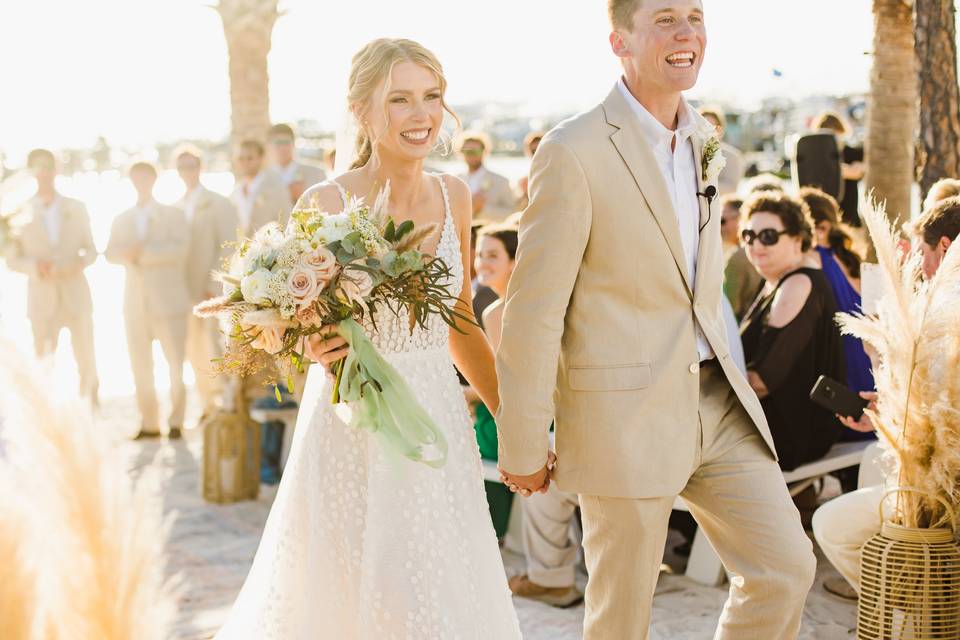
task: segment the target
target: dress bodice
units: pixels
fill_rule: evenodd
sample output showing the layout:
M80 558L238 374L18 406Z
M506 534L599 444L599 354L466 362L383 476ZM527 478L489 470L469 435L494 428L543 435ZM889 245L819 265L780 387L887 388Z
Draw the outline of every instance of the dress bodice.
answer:
M415 326L412 333L409 328L409 318L403 314L399 317L389 309L380 308L373 319L366 317L363 323L364 329L379 352L384 355L399 353L422 351L438 348L447 348L449 339L449 327L438 314L431 314L426 321L425 327ZM451 209L449 194L444 179L438 176L444 207L444 221L435 255L446 263L452 275L449 285L450 292L458 297L463 287L464 275L460 242ZM338 190L345 208L349 199L345 190L336 180L331 180Z

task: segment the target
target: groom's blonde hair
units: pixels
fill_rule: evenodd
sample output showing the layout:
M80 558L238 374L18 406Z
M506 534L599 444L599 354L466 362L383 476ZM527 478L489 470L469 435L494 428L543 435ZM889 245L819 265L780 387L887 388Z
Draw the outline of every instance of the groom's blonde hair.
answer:
M380 84L385 84L383 95L389 94L393 68L400 62L411 62L430 70L436 77L441 91L441 103L444 110L451 115L459 128L460 122L457 116L445 101L447 82L440 62L432 52L417 42L406 39L379 38L370 42L353 56L349 79L347 101L356 118L359 114L359 110L364 107L372 107L370 101ZM376 143L365 129L364 123L359 122L356 144L357 157L350 169L362 167L370 160ZM387 120L387 109L385 104L381 106Z
M615 29L622 28L632 32L634 24L634 16L641 3L641 0L608 0L608 11L611 24Z

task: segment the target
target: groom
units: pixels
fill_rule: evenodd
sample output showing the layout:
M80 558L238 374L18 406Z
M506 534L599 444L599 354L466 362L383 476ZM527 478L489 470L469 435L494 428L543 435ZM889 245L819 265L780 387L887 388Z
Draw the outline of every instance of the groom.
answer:
M720 313L722 280L720 214L709 211L720 159L711 152L713 131L680 94L695 85L707 42L700 0L609 0L612 51L622 60L624 75L601 105L558 126L543 139L531 166L530 203L521 220L519 253L507 296L498 364L501 404L498 414L501 471L508 484L525 494L548 485L548 427L555 417L557 465L551 474L561 489L580 494L589 582L586 593L585 639L645 639L674 497L681 495L732 575L729 597L718 624L716 639L783 639L797 636L806 594L814 579L815 559L776 462L772 440L759 401L731 358Z

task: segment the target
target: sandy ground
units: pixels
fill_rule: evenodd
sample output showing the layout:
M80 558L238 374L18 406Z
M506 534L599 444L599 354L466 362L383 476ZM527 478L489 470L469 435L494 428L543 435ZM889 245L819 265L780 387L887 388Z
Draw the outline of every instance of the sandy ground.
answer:
M124 438L136 430L136 416L132 398L118 398L105 401L97 421L115 437L133 475L148 467L158 472L164 511L173 517L172 532L166 548L170 574L179 574L183 585L174 637L180 640L209 639L225 618L247 572L276 488L263 486L259 500L224 506L205 504L199 490L199 467L201 463L201 437L197 429L188 429L184 441L129 442ZM669 553L665 560L669 568L661 576L654 604L651 639L710 639L726 595L725 587L713 588L697 585L682 576L683 560ZM808 599L800 638L812 640L840 640L854 637L856 606L829 596L822 588L823 578L837 574L819 554L818 580ZM527 640L573 640L581 637L583 606L562 610L520 599L515 601L523 632ZM523 571L523 556L504 550L505 568L510 575ZM192 396L187 421L188 427L196 420L196 407ZM582 589L587 576L579 576ZM678 541L671 537L668 548Z

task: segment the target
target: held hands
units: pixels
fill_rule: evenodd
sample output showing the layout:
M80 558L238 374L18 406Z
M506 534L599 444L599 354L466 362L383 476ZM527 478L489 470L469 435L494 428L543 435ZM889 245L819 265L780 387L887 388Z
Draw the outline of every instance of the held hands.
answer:
M320 332L309 337L305 346L305 355L313 361L322 365L327 369L329 376L332 365L349 355L349 346L345 339L338 334L336 325L326 325L321 328Z
M552 473L555 467L557 459L556 454L552 451L548 451L548 459L546 465L540 470L533 474L524 476L511 474L500 468L501 480L513 493L520 493L523 497L528 497L534 493L546 493L549 487Z
M874 432L875 428L870 418L864 412L858 421L849 416L843 416L837 415L837 417L843 425L855 431L866 433ZM877 407L876 403L877 397L877 392L860 392L860 397L869 401L868 409L875 411Z

